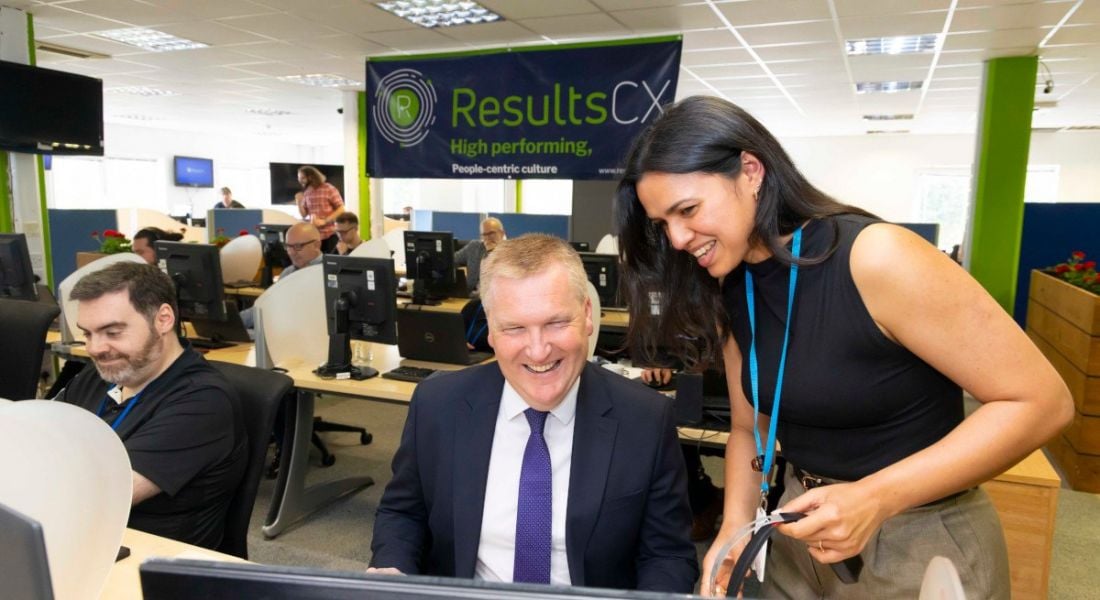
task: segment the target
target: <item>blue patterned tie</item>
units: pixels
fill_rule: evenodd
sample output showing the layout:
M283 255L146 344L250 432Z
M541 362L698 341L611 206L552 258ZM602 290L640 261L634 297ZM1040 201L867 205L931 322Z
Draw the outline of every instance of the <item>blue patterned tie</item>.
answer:
M525 450L520 477L516 530L513 582L550 583L552 532L552 472L550 456L543 434L547 413L530 408L524 411L531 430Z

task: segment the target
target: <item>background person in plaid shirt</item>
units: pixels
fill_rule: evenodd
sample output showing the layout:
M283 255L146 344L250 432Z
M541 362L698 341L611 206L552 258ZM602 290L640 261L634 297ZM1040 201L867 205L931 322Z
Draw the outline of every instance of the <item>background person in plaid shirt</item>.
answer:
M312 166L301 166L298 171L298 180L303 189L301 196L297 198L299 210L302 216L306 218L317 228L321 235L321 247L323 253L334 253L339 239L335 234L335 218L345 211L343 200L337 188L331 184L326 182L325 176L316 168Z

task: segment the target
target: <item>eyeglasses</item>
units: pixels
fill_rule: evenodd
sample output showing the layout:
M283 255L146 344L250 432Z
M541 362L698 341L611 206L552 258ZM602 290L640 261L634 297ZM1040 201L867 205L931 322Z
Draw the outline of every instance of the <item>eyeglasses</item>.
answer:
M319 241L319 239L314 239L308 241L296 244L287 243L285 244L288 249L297 252L302 251L306 247L314 243Z
M343 235L351 233L355 231L354 227L351 228L343 229L336 228L335 230L338 234Z

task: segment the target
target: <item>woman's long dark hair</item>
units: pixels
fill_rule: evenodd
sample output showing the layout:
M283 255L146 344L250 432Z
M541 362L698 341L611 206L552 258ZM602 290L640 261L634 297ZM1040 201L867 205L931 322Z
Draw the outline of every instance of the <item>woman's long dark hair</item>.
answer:
M134 240L141 239L145 239L147 244L151 247L157 241L180 241L184 238L182 233L166 231L156 227L146 227L134 234Z
M722 346L730 334L730 325L723 305L718 281L701 268L689 253L674 250L664 232L650 221L638 199L636 185L644 174L654 172L681 174L694 173L719 174L733 179L740 173L742 152L751 152L764 166L765 174L759 190L757 208L749 245L765 245L776 259L789 265L794 258L781 239L810 219L849 213L873 216L863 210L840 203L811 185L800 173L775 137L749 114L736 105L714 97L693 96L666 107L662 115L635 140L626 162L624 175L617 189L613 216L624 273L620 282L630 306L630 325L626 344L644 360L654 358L659 348L681 360L689 370L720 366ZM833 245L824 256L798 260L801 265L824 261L835 249L835 234Z

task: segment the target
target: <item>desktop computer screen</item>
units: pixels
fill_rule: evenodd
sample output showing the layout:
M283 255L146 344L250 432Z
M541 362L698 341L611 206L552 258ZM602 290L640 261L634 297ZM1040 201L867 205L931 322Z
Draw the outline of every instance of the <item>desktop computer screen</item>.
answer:
M273 284L273 267L285 268L292 263L285 247L286 233L292 225L282 224L272 224L260 223L258 227L258 235L262 246L263 264L260 286L266 288Z
M448 286L455 283L454 240L452 232L420 231L404 231L404 237L407 277L414 280L413 299L414 304L428 304L440 299L439 294L432 294L432 289Z
M376 369L351 366L351 339L389 344L397 344L397 332L395 320L396 304L396 278L392 259L325 255L323 262L329 342L328 362L317 370L318 375L336 377L344 373L354 379L365 379L378 374Z
M210 341L191 339L196 347L215 348L228 346L225 341L245 342L250 340L235 308L226 304L218 247L214 245L179 242L157 241L154 245L156 250L158 265L172 280L176 287L178 311L178 321L190 320L198 334Z
M53 591L42 526L37 520L0 502L0 547L4 548L4 555L0 562L0 582L3 582L3 596L9 598L53 599Z
M490 582L478 580L410 575L399 576L352 572L325 571L321 569L179 559L151 558L142 563L139 570L144 600L235 600L243 598L263 598L269 600L420 600L442 599L517 600L579 600L584 599L655 600L684 599L689 597L682 594L629 590Z
M35 277L31 264L28 246L25 235L21 233L13 234L0 234L0 298L6 298L36 301L38 297L35 285Z
M600 300L601 306L605 308L623 308L623 304L620 299L619 288L619 263L616 255L579 252L587 277L596 289Z

